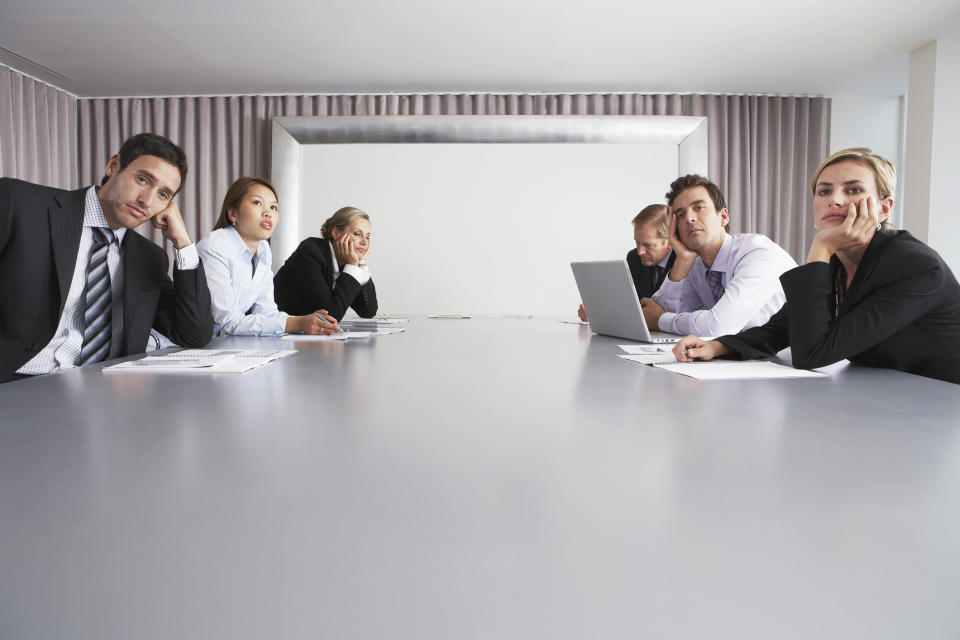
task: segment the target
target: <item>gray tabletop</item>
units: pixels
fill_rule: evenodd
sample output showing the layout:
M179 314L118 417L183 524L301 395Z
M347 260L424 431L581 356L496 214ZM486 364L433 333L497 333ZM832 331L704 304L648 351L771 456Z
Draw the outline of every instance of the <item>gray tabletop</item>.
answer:
M341 638L492 639L569 638L958 638L960 625L960 387L892 371L839 366L825 379L702 382L615 358L618 340L591 335L588 328L541 319L414 320L403 334L346 344L234 338L218 345L297 348L297 355L244 375L105 374L90 368L0 386L0 638Z

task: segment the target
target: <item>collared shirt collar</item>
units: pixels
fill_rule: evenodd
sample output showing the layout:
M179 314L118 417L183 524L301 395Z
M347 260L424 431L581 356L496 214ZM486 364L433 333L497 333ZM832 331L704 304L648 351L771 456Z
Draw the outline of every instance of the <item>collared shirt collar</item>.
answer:
M97 193L100 187L95 186L91 186L87 191L85 199L84 222L84 226L93 228L97 227L109 229L109 225L98 198ZM127 228L121 227L113 231L119 246L122 244Z
M246 261L251 262L254 256L248 245L244 241L235 226L224 227L232 232L227 234L230 250L234 252L237 256L243 257ZM256 253L257 265L261 263L268 246L266 240L261 240L258 244L258 248Z
M728 272L730 268L732 255L733 244L731 235L725 231L722 244L713 263L709 268L709 270L721 272ZM704 268L707 268L704 263Z
M333 270L333 280L336 281L340 273L340 270L336 254L334 250L333 243L333 238L328 239L328 243L331 255L331 262Z

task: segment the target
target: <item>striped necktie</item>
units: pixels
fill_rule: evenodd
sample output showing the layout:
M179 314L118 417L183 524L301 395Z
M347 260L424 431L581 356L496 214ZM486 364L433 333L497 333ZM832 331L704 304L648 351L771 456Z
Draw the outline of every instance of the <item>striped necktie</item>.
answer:
M87 269L86 283L84 291L84 302L83 343L78 364L82 366L98 362L108 357L111 344L112 306L111 283L107 259L110 245L116 238L110 229L93 228L93 239Z
M706 279L709 286L714 297L714 302L718 301L723 295L725 291L725 287L722 283L722 272L707 269L706 272Z

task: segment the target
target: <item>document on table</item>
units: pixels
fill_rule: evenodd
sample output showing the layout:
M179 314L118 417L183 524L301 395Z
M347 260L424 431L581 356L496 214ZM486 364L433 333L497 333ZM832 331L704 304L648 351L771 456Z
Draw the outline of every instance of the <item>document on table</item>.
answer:
M470 319L472 315L466 314L429 314L427 318L436 319Z
M647 365L672 363L676 362L676 359L672 352L668 352L660 354L642 354L644 355L618 354L617 357L634 362Z
M713 360L684 363L677 362L652 364L655 367L697 379L704 380L752 379L765 378L808 378L829 377L828 374L808 370L800 369L770 361L762 360L749 360L745 361L731 360Z
M676 359L672 352L672 347L660 345L638 344L620 344L619 347L629 355L617 354L620 358L638 363L650 365L660 363L669 363L676 362Z
M377 332L369 331L344 331L340 333L325 335L293 334L286 334L282 336L281 340L296 341L342 342L352 339L365 339L370 337Z
M340 326L346 328L375 328L387 325L391 325L409 322L409 319L403 318L356 318L339 321Z
M172 353L148 356L140 359L121 363L104 368L104 372L117 373L121 372L178 373L243 373L267 364L277 359L293 355L296 350L248 350L226 349L187 349Z

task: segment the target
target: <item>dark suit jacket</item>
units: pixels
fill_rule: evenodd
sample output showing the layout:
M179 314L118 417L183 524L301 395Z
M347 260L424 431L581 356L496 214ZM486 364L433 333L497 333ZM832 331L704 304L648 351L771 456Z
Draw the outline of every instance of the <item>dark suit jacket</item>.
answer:
M0 381L4 381L48 344L56 331L73 277L83 225L85 190L66 191L4 178L0 180ZM208 343L213 333L210 300L202 265L195 270L175 271L173 282L167 275L168 260L163 249L134 232L128 232L123 239L122 256L124 268L123 331L110 354L115 357L144 352L152 326L182 346L201 347Z
M830 264L815 262L798 267L780 275L787 301L784 307L765 324L718 340L746 359L767 357L790 345L794 365L799 368L817 368L845 359L858 364L895 369L960 384L960 285L938 254L907 232L875 234L859 265L842 304L836 309L835 279L840 263L835 257Z
M355 278L343 272L334 284L331 245L327 239L312 237L303 241L278 271L274 279L274 298L280 310L295 316L310 314L322 308L338 320L342 319L348 307L352 307L360 317L369 318L376 314L378 307L375 288L372 279L362 286Z
M666 274L672 267L675 260L675 254L671 251L664 273L657 279L655 268L644 266L636 250L632 250L627 254L626 258L639 298L650 298L659 288L665 278Z

